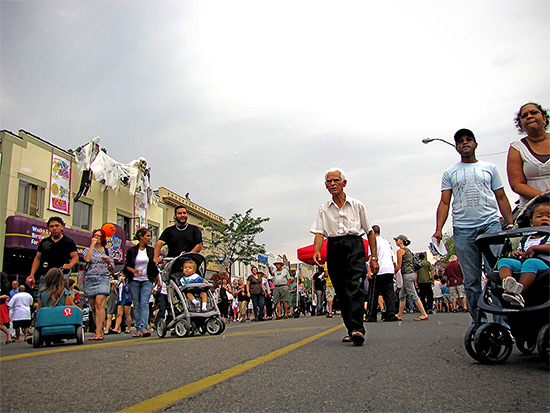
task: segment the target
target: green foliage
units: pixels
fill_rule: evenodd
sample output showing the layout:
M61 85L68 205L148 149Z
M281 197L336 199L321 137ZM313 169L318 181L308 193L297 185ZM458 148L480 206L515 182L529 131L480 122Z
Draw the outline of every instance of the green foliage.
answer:
M448 253L447 254L442 260L443 262L447 264L449 260L452 255L457 255L456 252L456 247L454 237L451 235L447 233L443 235L442 242L444 242L446 248Z
M202 227L211 231L212 235L211 239L203 239L204 246L213 252L205 257L208 261L220 263L226 273L231 275L232 264L238 261L248 264L257 262L258 254L265 254L265 246L256 243L255 237L263 231L262 223L267 221L271 218L251 217L252 209L249 209L245 214L235 213L226 224L204 220L200 223Z

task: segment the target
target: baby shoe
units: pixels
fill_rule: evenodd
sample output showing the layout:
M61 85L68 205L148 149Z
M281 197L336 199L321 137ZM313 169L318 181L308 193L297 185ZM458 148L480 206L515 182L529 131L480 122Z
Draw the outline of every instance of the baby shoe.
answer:
M521 294L506 293L502 293L502 298L513 306L518 307L524 307L525 303L523 298Z
M517 282L514 278L510 276L504 279L502 284L504 289L509 293L512 294L519 294L522 292L523 288L523 284Z

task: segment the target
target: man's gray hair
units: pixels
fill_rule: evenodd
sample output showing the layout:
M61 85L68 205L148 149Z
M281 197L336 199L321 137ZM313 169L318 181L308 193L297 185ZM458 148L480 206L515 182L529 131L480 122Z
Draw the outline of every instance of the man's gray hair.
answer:
M346 179L346 176L344 171L340 168L335 167L330 169L325 172L325 181L329 173L337 172L339 173L342 180L343 181L347 180Z

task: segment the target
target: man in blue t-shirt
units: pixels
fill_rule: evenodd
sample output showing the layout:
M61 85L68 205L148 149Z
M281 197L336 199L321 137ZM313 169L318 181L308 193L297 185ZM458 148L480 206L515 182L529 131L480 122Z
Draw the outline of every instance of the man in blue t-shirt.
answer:
M436 220L436 229L433 237L440 241L442 237L442 229L447 219L452 197L452 209L453 231L457 252L464 277L464 284L471 316L475 321L478 309L478 302L481 292L482 256L474 241L480 235L486 233L497 232L502 229L499 220L499 209L510 229L513 224L512 211L496 166L490 163L476 160L475 151L478 146L474 135L469 129L459 129L454 136L457 151L461 157L461 161L447 169L443 174L441 190L441 199L437 209Z

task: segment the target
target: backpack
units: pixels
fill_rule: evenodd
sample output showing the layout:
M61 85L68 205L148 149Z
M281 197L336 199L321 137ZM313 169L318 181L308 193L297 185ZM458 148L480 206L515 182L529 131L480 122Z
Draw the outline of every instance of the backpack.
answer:
M415 272L419 271L423 266L423 263L421 259L416 255L411 252L412 256L412 262L413 268Z

